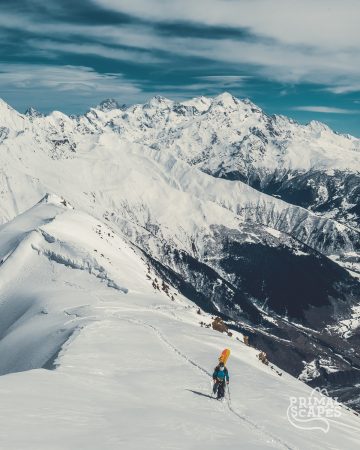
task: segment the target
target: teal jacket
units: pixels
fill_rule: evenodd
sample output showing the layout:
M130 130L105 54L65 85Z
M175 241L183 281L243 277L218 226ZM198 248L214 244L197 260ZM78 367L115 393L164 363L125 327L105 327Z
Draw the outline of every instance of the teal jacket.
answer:
M220 366L218 365L219 366L215 367L213 375L213 379L217 381L222 381L227 380L225 381L229 382L229 375L228 371L226 367L224 367L224 370L220 370Z

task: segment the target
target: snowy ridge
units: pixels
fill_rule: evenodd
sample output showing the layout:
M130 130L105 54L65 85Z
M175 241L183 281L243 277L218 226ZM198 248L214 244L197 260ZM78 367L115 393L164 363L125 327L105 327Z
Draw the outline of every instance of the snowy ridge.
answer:
M64 271L75 270L81 280L83 271L88 276L94 276L111 288L127 293L128 289L124 287L109 274L113 271L106 259L102 236L98 237L97 249L88 249L92 235L99 236L106 227L86 216L74 211L70 204L63 199L54 195L47 195L44 199L27 212L0 228L1 284L1 306L2 316L0 332L1 336L0 347L1 360L0 371L4 373L39 367L48 363L58 351L61 346L81 323L86 323L88 302L85 306L83 315L73 293L66 294L67 289L61 279L62 269L57 272L54 268L64 267ZM70 320L66 311L78 309L78 314ZM84 239L79 236L88 229L88 236ZM11 347L17 348L18 352L8 352ZM68 240L67 229L71 232L72 238ZM51 337L56 329L62 330L57 332ZM124 245L122 239L118 245ZM111 237L116 241L115 235Z
M199 315L195 306L169 286L165 291L153 288L154 275L147 265L126 242L106 225L76 209L64 205L62 198L49 197L2 228L0 233L9 237L12 242L36 232L39 246L61 245L72 260L87 260L89 273L53 259L49 261L43 254L30 249L26 264L29 270L13 272L12 285L16 284L16 289L1 288L1 317L10 317L5 305L19 306L15 296L26 288L29 295L28 308L6 331L0 348L3 371L6 339L12 335L11 352L16 355L27 345L21 361L32 361L32 366L14 368L20 370L32 368L37 370L10 374L0 378L3 406L0 415L8 434L0 437L1 447L39 449L60 448L70 450L85 446L90 449L117 449L121 444L133 449L162 445L187 449L201 444L213 450L220 445L226 448L238 448L239 441L253 449L276 448L323 448L327 445L354 447L358 418L344 409L338 423L332 423L330 432L325 436L314 431L306 432L292 427L285 417L290 395L309 395L310 388L284 373L281 377L256 359L257 350L241 343L242 334L234 332L232 337L199 326L199 318L210 323L212 318L203 312ZM231 376L231 398L222 403L210 397L209 378L219 350L230 345L232 352L229 368ZM109 288L101 279L92 276L93 265L98 257L117 281L128 288L127 293ZM55 343L57 350L49 362L38 355L44 355L43 342L49 347ZM55 362L57 371L45 371L36 367L51 367ZM344 425L347 429L346 437L342 432Z

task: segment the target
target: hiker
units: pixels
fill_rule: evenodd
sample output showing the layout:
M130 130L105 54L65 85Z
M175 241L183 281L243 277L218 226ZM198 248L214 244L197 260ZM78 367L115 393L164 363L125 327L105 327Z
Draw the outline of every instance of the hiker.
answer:
M215 367L213 375L214 386L213 387L213 393L217 395L217 399L222 399L225 395L225 381L228 385L229 383L229 375L228 371L223 362L221 362Z

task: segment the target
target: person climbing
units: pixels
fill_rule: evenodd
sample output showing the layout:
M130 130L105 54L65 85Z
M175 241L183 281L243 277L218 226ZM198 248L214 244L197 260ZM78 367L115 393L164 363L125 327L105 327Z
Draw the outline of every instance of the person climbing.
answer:
M213 379L214 383L213 388L213 393L217 395L217 399L222 399L225 395L225 383L229 385L229 375L228 371L223 362L221 362L214 368Z

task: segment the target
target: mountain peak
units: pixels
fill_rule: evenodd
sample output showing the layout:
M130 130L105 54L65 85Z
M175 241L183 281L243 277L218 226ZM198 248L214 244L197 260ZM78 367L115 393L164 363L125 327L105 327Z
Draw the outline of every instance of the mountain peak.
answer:
M151 98L147 104L148 106L155 107L167 107L172 106L174 102L171 100L165 97L159 95L155 95L155 96Z
M221 104L226 107L227 106L233 106L238 104L239 102L239 100L234 97L234 96L227 92L223 92L223 93L215 97L214 97L213 101L217 104Z
M98 109L104 112L111 111L117 109L121 109L121 107L118 102L114 99L113 98L110 98L103 100L100 104L96 106L96 109Z
M255 112L262 113L262 109L258 105L254 104L249 98L239 99L227 92L225 92L217 96L212 99L212 104L221 106L225 108L240 109L246 109L250 108L251 112Z
M36 109L34 107L30 107L25 111L25 115L28 117L35 118L44 117L44 115Z
M313 120L308 123L308 127L310 127L313 131L317 132L328 131L333 131L325 124L316 120Z

